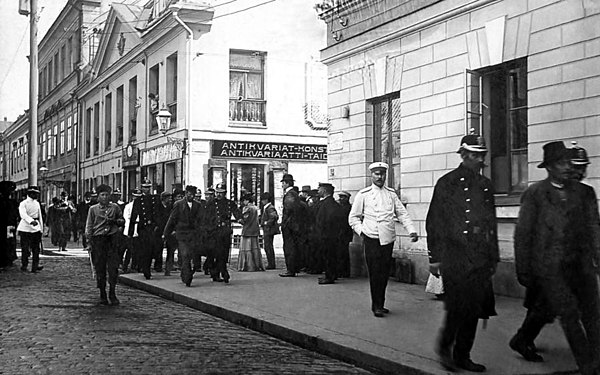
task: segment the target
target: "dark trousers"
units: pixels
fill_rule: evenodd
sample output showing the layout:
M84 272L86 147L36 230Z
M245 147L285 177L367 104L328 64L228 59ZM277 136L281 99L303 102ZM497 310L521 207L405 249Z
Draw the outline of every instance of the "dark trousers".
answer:
M177 248L177 242L174 238L170 237L168 237L166 243L166 250L167 248L166 260L165 271L172 271L174 266L174 257L175 251Z
M156 245L155 237L152 228L138 228L138 235L139 246L137 250L138 254L138 265L145 277L148 278L151 276L151 267L153 252Z
M215 245L214 250L214 265L213 269L211 273L213 278L218 278L219 276L224 279L229 280L230 276L227 269L227 265L231 243L231 228L223 227L214 232L214 241Z
M324 243L318 239L311 235L308 242L309 246L308 254L309 256L308 267L309 271L313 274L317 274L323 272L326 263L327 253Z
M384 307L385 301L385 293L389 277L391 263L392 259L393 243L385 245L380 245L379 239L370 238L363 234L364 250L369 277L372 303L372 310L380 309Z
M441 330L441 334L439 340L439 347L445 351L449 351L450 347L454 344L453 355L455 361L463 361L469 359L471 350L473 346L477 328L478 321L478 317L474 315L470 316L464 316L464 313L458 311L448 310L446 313L444 325Z
M264 235L263 238L264 246L264 250L266 254L267 260L267 268L270 269L274 269L276 265L275 262L275 255L273 243L274 237L274 235Z
M181 271L180 276L182 281L186 284L190 283L193 277L192 264L191 266L193 255L193 241L187 241L179 240L178 243L178 256L181 260Z
M286 228L282 228L283 248L287 272L294 274L298 272L297 265L297 257L298 257L302 247L302 240L299 232L292 231Z
M105 289L108 275L108 282L112 290L116 286L118 277L118 267L120 262L119 253L118 234L114 235L104 236L93 236L91 243L92 251L91 253L95 271L96 273L97 287L103 290Z
M338 277L345 277L345 278L350 276L350 267L349 244L350 241L343 239L339 242L337 259L338 263L337 269Z
M329 280L334 280L337 278L338 256L339 240L336 238L325 238L321 241L323 253L325 260L325 278Z
M42 232L25 232L19 231L21 242L22 254L21 258L22 265L21 269L27 269L29 257L31 254L32 258L32 271L36 271L39 265L40 245L42 236Z
M155 231L153 234L154 238L152 251L152 258L154 261L154 267L153 267L156 272L161 272L163 265L163 248L162 231Z

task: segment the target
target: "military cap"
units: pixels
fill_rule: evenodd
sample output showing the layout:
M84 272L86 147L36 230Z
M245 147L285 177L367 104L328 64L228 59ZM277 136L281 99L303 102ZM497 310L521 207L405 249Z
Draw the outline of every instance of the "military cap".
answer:
M583 147L578 146L576 141L572 141L572 146L569 150L569 154L570 160L573 165L586 165L591 164L588 157L587 152Z
M90 196L93 197L97 197L98 194L97 193L96 189L92 189L90 192Z
M372 171L376 170L377 169L385 169L387 172L387 170L389 167L387 163L383 162L374 162L369 165L369 170Z
M206 189L206 193L207 195L210 194L214 195L215 193L215 189L213 187L209 187Z
M470 134L465 136L461 140L459 148L456 153L460 153L462 149L463 150L474 152L488 152L485 143L484 138L475 134Z
M555 141L547 143L543 147L543 161L536 168L544 168L551 164L555 162L563 159L569 157L567 149L562 141Z
M349 192L345 191L341 191L337 193L339 194L337 195L342 196L347 196L348 198L352 195Z
M171 197L172 195L172 194L166 191L162 192L160 195L161 199L163 199L167 197Z
M132 196L137 197L143 196L142 195L142 191L140 189L136 188L132 190Z
M295 182L295 181L292 174L289 174L287 173L283 175L281 182L285 182L283 181L290 182Z
M142 183L141 184L142 187L152 187L152 184L150 180L148 179L144 179Z
M39 195L40 191L40 190L38 186L32 185L33 186L29 186L27 190L28 193L38 193Z
M102 184L96 187L96 192L97 190L98 194L105 192L108 192L109 194L112 192L112 188L108 185L104 184Z
M112 192L113 195L120 195L122 194L120 190L121 189L115 188Z
M220 183L216 185L215 191L218 192L226 192L227 190L226 184L224 183Z
M311 186L309 185L304 185L303 187L302 185L301 192L309 192L311 190Z
M187 192L191 192L195 195L197 191L197 187L193 185L188 185L185 187L185 191Z

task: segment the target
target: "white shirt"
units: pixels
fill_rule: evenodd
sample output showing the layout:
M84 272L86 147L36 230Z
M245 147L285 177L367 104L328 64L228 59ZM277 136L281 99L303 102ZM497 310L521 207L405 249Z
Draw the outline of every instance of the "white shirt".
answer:
M349 224L358 235L364 234L369 237L378 239L381 245L389 244L394 242L396 237L395 222L395 217L400 221L408 233L416 233L413 223L406 209L398 197L394 190L385 186L381 188L373 184L373 185L359 191L352 206L348 219Z
M123 210L123 217L125 221L125 225L123 230L126 235L126 229L129 228L131 217L133 205L133 201L126 204ZM134 228L134 232L133 237L138 237L137 226L137 221Z
M28 197L19 204L19 212L21 219L17 227L17 231L33 233L38 232L42 232L43 228L43 221L41 209L39 202L29 197ZM38 222L37 226L30 225L34 220Z

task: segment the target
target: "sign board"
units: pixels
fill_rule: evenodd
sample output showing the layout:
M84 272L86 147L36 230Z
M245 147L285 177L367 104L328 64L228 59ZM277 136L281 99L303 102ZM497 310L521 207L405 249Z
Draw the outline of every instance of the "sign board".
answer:
M169 143L157 147L140 151L140 162L141 166L153 165L154 164L181 159L182 155L182 151L178 149L175 143Z
M327 160L327 145L285 143L263 142L233 141L212 140L212 157L263 159L303 160L323 161Z
M137 146L132 144L128 144L122 151L122 167L139 167L139 150Z

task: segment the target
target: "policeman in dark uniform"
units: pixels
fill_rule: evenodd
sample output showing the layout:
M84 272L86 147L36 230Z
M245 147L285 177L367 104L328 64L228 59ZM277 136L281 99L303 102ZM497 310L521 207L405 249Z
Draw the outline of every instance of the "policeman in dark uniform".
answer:
M342 223L342 228L339 245L338 256L338 277L346 278L350 277L349 243L353 241L353 233L352 228L348 225L347 220L352 206L349 201L351 194L346 191L340 191L338 194L339 198L338 202L342 210L342 214L344 218L344 223Z
M146 279L151 279L151 266L153 253L156 247L162 245L160 242L156 244L154 233L157 226L155 219L156 206L158 204L156 196L150 195L152 185L150 181L146 179L141 185L142 196L134 201L128 231L128 237L133 237L136 222L138 222L139 249L139 256L140 266Z
M315 220L318 240L322 245L322 257L325 261L325 277L318 281L319 284L333 284L337 278L337 273L338 259L337 255L339 247L339 240L344 219L342 210L338 203L333 199L334 188L332 184L328 183L319 183L319 187L318 191L321 199Z
M192 259L193 271L198 273L202 268L202 256L207 256L206 247L204 242L205 234L201 229L197 235L199 240L193 251ZM202 192L200 188L198 188L193 199L200 205L202 214L205 212L207 203L206 200L202 199ZM207 262L210 264L207 257L205 263L205 272L211 268L207 268Z
M459 368L475 372L482 372L486 370L485 366L472 362L470 355L477 328L478 319L486 319L496 314L495 303L491 278L495 272L499 257L493 185L490 180L479 173L487 151L482 137L471 134L462 138L458 152L461 156L463 162L454 170L441 177L436 184L426 220L427 239L431 274L438 275L440 270L443 274L446 316L436 349L443 367L449 370Z
M214 265L211 271L213 281L228 283L230 278L227 268L227 263L231 244L232 232L231 223L232 215L237 221L242 218L241 212L235 203L225 197L227 191L225 183L221 183L216 186L216 198L207 205L207 215L206 220L209 222L204 226L209 228L209 235L213 240L212 248Z
M172 210L173 209L172 194L168 192L162 192L160 195L161 202L158 204L155 216L157 225L157 230L154 231L155 235L155 241L157 241L164 244L167 250L165 272L165 276L170 276L170 272L172 269L174 261L175 244L173 235L169 233L162 238L164 230ZM156 258L162 260L163 247L161 245L160 250L160 254Z

